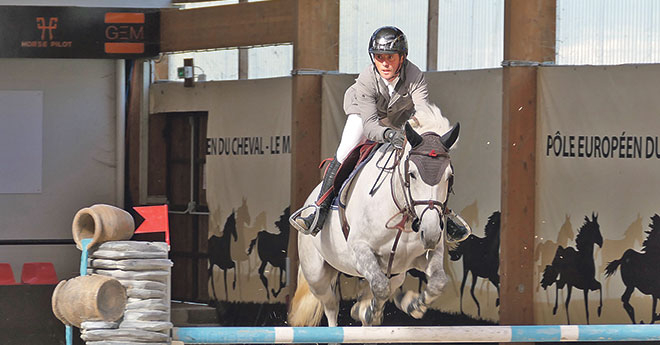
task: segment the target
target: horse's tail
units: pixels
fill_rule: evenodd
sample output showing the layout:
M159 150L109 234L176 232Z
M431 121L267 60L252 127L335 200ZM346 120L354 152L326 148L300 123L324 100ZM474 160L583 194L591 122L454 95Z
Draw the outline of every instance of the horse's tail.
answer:
M248 249L247 250L247 255L250 255L253 249L253 248L257 242L258 236L251 241Z
M545 289L549 286L556 282L559 273L554 267L550 265L546 265L546 266L543 272L543 276L541 282L541 286Z
M288 322L289 326L297 327L306 326L317 326L319 325L323 315L323 308L321 302L311 291L308 283L299 266L298 275L298 279L296 291L292 300L290 309L288 315Z
M612 261L608 263L605 269L605 276L608 277L614 274L619 267L623 260L624 255L620 259Z

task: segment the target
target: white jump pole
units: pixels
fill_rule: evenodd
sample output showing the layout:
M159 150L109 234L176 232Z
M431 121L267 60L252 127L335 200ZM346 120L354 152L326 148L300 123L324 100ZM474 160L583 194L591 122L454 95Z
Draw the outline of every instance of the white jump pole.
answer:
M605 341L609 342L628 341L660 341L660 325L549 325L525 326L444 326L422 327L180 327L172 329L173 340L181 341L185 344L261 344L326 343L447 343L476 342L498 343L519 342L568 342L585 341L594 342Z

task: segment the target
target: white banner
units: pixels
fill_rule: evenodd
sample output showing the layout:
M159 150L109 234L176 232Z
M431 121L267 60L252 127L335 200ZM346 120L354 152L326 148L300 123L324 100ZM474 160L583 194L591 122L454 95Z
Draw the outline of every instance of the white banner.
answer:
M627 287L639 288L645 285L654 292L660 289L657 261L648 259L654 251L655 241L649 241L646 253L643 249L643 241L647 238L652 216L660 212L660 156L658 139L660 135L658 84L660 77L660 66L654 65L596 67L544 67L539 70L539 95L537 132L536 255L535 322L541 324L564 324L568 322L575 324L586 324L584 288L588 288L589 323L630 323L631 319L620 301ZM630 299L636 318L635 322L651 322L651 297L635 289ZM604 275L607 264L620 259L628 249L641 253L639 261L624 260L609 278ZM560 289L557 312L553 315L557 284L568 284ZM567 301L569 284L574 286L567 312L563 304ZM602 286L603 308L599 317L600 291L594 289ZM622 281L621 270L626 270L629 281L626 285ZM602 244L593 230L599 230ZM543 279L547 289L540 287Z
M151 93L152 113L180 111L209 111L206 138L206 164L204 181L210 214L208 251L214 279L209 286L209 296L222 301L285 302L284 295L279 293L286 280L285 272L289 230L288 216L290 199L291 129L291 78L286 78L198 83L194 88L183 88L180 84L156 85L159 89L167 90L165 97L156 92Z

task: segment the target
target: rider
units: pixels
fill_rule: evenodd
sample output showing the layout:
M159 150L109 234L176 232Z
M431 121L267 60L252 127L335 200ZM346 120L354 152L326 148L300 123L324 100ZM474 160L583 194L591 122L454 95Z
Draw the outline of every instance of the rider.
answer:
M427 86L423 73L419 68L407 59L408 47L406 36L401 30L393 26L384 26L376 30L371 36L368 49L372 63L360 73L354 84L348 88L344 96L344 111L348 116L335 157L326 169L314 212L304 217L300 216L294 220L304 233L316 235L322 227L336 193L333 184L339 167L354 147L365 137L370 140L378 142L387 142L398 148L403 146L405 135L402 129L406 121L419 109L429 104ZM315 212L318 212L318 221L314 224Z

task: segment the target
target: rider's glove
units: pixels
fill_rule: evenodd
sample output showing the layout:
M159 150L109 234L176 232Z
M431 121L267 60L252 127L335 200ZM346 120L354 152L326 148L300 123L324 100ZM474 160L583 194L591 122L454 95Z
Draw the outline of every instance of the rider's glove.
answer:
M404 132L395 130L389 128L387 129L386 129L383 136L385 141L391 143L394 147L398 149L402 149L404 144L405 138Z

